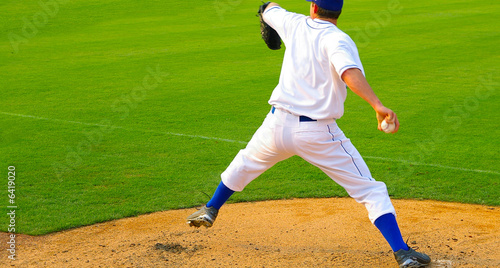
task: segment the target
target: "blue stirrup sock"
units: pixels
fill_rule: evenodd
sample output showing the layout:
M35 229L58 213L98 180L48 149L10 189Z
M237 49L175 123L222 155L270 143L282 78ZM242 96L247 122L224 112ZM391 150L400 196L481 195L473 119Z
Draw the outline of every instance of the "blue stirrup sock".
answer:
M234 191L225 186L222 181L221 181L210 201L205 205L208 207L213 207L217 209L221 209L220 208L229 198L234 192Z
M394 252L395 252L401 249L407 250L409 249L407 245L403 239L395 217L392 213L388 213L381 216L375 220L374 224L380 231L391 247Z

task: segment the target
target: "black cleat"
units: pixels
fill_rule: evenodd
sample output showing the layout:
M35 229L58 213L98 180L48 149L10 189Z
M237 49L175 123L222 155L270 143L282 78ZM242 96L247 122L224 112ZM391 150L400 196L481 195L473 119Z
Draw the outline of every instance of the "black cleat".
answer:
M208 227L212 227L213 223L215 220L218 214L218 209L217 209L213 207L206 207L206 205L199 210L191 215L187 218L187 223L191 226L197 227L204 226L208 228Z
M409 250L405 250L401 249L394 253L395 258L398 263L400 268L426 267L426 266L430 264L431 260L429 256L423 253L420 253L409 247Z

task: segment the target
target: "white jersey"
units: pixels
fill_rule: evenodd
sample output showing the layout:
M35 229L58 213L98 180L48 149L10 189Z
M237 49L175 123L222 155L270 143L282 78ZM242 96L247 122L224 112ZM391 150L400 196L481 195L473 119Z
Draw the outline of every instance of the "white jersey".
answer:
M303 115L315 119L338 119L344 114L344 103L347 94L346 85L341 78L342 73L347 69L356 68L364 72L356 46L350 37L339 29L332 23L318 19L312 19L307 16L289 12L277 5L266 10L264 14L264 20L278 32L286 47L279 82L272 94L269 103L275 107L285 110L296 115Z

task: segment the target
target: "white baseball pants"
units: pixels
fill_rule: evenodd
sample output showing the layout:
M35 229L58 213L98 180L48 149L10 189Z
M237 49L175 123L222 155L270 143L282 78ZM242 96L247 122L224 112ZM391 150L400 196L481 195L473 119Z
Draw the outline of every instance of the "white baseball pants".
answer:
M262 125L256 132L246 147L238 153L230 165L221 175L223 183L233 191L242 191L249 183L275 164L292 156L297 155L319 168L346 190L348 194L358 202L365 205L372 223L379 217L388 213L396 213L389 197L385 183L376 181L371 176L369 169L356 149L338 127L334 120L322 120L307 122L301 122L297 116L280 109L276 109L268 114Z

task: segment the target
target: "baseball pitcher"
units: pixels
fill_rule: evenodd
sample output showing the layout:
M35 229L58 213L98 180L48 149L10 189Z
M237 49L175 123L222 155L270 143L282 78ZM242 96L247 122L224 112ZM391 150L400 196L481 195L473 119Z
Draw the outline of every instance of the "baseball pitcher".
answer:
M306 0L310 2L310 16L289 12L275 3L268 2L259 8L262 37L270 49L280 49L282 41L286 48L279 80L269 99L270 111L262 124L251 139L245 149L241 150L221 176L221 181L212 198L204 207L187 218L188 225L198 227L202 226L211 227L221 207L235 191L241 191L252 181L275 164L292 156L297 155L319 168L333 180L344 188L350 196L360 203L365 205L370 220L381 232L389 244L400 267L425 267L432 261L426 254L417 252L404 242L395 217L396 213L389 197L385 183L375 180L371 175L369 169L355 147L338 126L336 121L344 115L344 104L347 94L347 87L370 104L375 111L378 129L382 130L381 123L394 124L393 134L399 130L399 122L396 114L379 100L365 78L364 71L356 46L352 39L336 26L343 6L343 0Z

